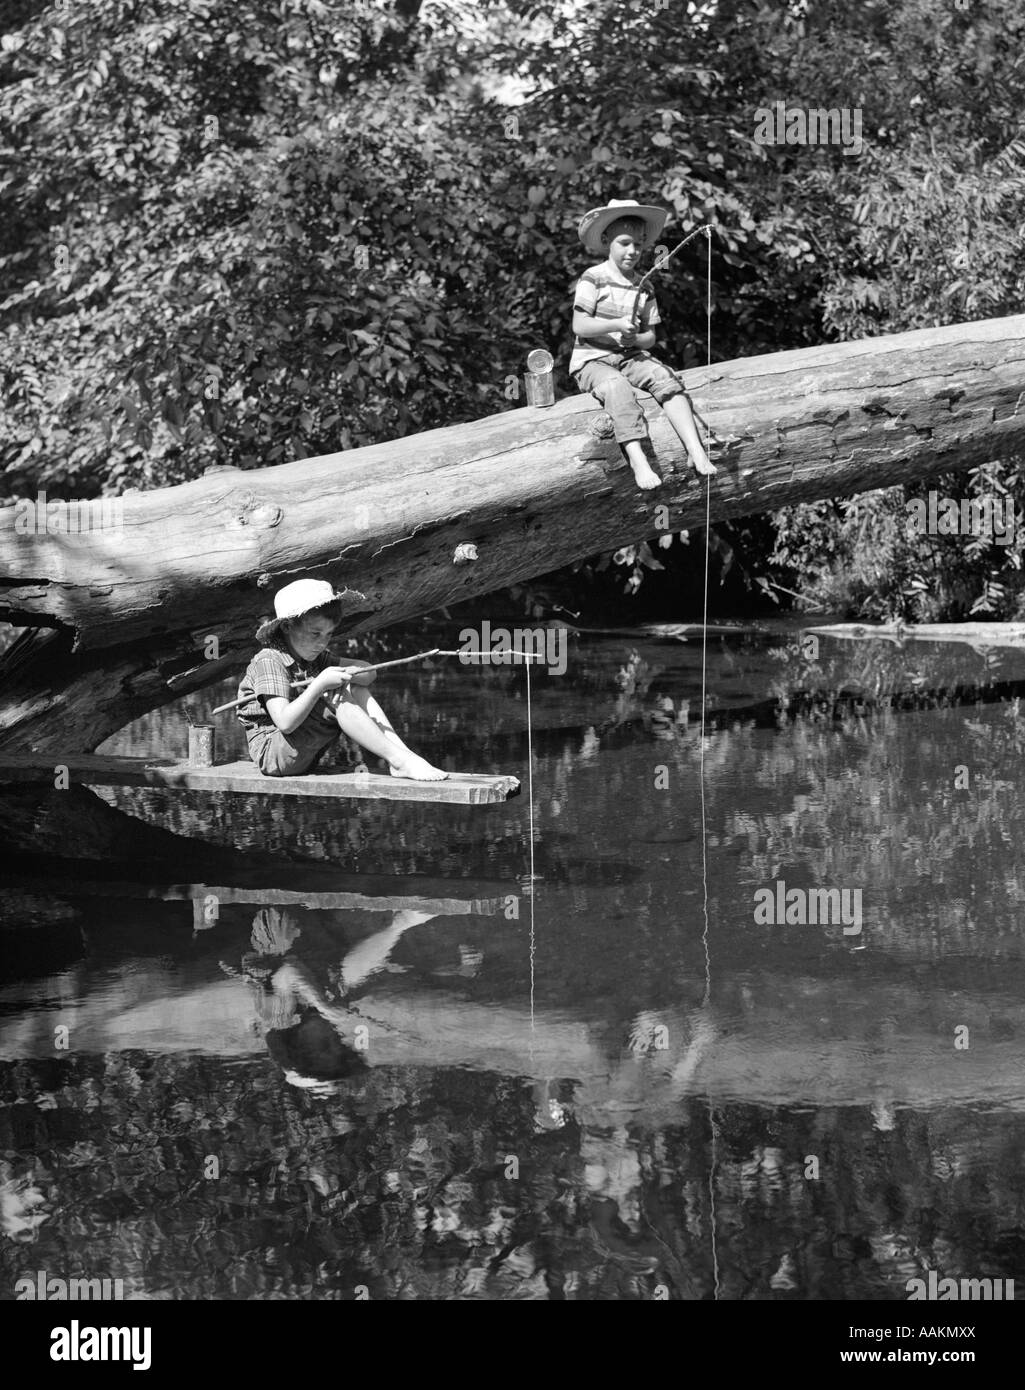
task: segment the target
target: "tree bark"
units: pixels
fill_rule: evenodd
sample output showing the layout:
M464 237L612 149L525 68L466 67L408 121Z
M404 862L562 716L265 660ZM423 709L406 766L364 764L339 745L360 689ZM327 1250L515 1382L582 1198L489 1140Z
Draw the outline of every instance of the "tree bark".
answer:
M654 456L666 482L654 492L638 491L595 401L578 395L547 409L527 408L387 443L252 472L220 468L189 484L124 497L122 524L75 534L71 512L57 508L48 532L16 530L16 507L0 511L0 617L35 629L0 658L0 746L41 751L88 751L131 719L239 669L252 650L256 619L271 611L273 590L299 576L325 577L348 592L343 635L364 632L490 591L640 538L704 525L705 492L657 405L644 397ZM696 408L717 432L737 436L710 487L712 521L913 480L1025 452L1025 414L1022 410L1025 315L731 361L683 375ZM476 559L456 562L456 549L465 542L476 547Z

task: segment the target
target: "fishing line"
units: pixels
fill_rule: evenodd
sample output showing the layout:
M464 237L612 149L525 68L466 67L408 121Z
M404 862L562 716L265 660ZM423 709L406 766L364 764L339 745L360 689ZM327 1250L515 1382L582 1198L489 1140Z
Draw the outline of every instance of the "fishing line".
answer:
M705 536L701 652L701 693L699 747L699 796L701 829L702 929L705 987L701 1013L705 1015L711 1000L711 975L709 902L707 864L707 824L705 786L705 748L706 726L708 604L709 583L711 475L705 474ZM663 268L673 256L695 237L703 234L707 240L706 281L706 383L711 380L712 230L710 224L695 229L666 256L656 263L637 285L633 311L633 323L639 322L641 294L644 283L655 271ZM708 1095L711 1159L708 1182L712 1263L713 1267L713 1297L717 1302L720 1296L720 1277L717 1238L717 1214L715 1196L715 1175L718 1161L717 1148L718 1134L714 1102ZM695 1068L708 1041L707 1020L701 1017L690 1050L696 1052ZM707 421L700 417L705 430L705 449L708 454L712 441L712 429ZM659 1236L649 1221L652 1231Z
M710 475L705 475L705 553L704 557L699 766L703 924L702 938L705 970L705 993L702 1008L708 1009L711 997L711 966L709 936L709 899L708 895L705 772L708 600L710 545ZM711 1249L713 1265L714 1299L719 1300L720 1284L716 1229L715 1187L714 1183L717 1160L717 1133L714 1103L709 1095L709 1115L711 1142L711 1160L709 1178ZM712 254L711 226L704 229L707 239L706 307L706 366L710 378L711 372ZM711 429L706 420L706 454L711 442Z
M639 323L639 318L642 294L646 281L657 271L663 270L668 264L670 260L692 240L701 234L705 234L709 240L709 256L711 249L711 227L704 226L696 228L690 233L669 252L659 257L654 264L641 278L635 286L635 296L632 314L632 321L636 327Z
M704 928L702 936L705 960L705 991L704 1004L708 1004L711 992L710 958L708 937L709 927L706 839L705 760L708 601L710 546L709 536L710 520L710 475L705 475L705 535L701 661L701 691L699 759L699 780ZM706 319L706 362L710 374L711 360L711 325L712 257L711 228L706 226L707 242ZM711 441L711 430L706 421L706 453Z
M528 660L526 667L527 738L528 746L528 813L529 835L529 915L530 1023L531 1069L533 1074L535 1031L535 941L534 896L535 873L534 868L534 808L533 785L532 718L531 665Z

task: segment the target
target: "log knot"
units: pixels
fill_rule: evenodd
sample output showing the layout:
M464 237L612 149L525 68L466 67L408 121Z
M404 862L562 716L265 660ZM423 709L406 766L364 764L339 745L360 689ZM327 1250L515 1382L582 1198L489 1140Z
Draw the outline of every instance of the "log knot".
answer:
M597 412L587 423L588 436L576 457L579 463L599 463L607 472L618 465L626 466L624 457L614 442L615 429L613 419L607 412Z
M283 516L283 512L281 508L275 505L265 503L254 508L247 516L243 518L244 522L259 529L269 529L279 524Z
M239 503L238 508L228 522L230 528L252 527L256 529L270 529L279 524L284 514L280 507L250 493L244 496Z

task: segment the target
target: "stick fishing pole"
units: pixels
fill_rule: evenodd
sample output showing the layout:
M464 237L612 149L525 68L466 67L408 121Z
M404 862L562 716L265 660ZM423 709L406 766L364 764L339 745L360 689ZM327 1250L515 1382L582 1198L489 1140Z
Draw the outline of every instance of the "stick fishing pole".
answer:
M699 235L704 234L711 238L711 226L704 225L696 228L690 233L669 253L657 259L655 264L648 270L635 287L636 293L631 317L631 321L634 331L639 327L640 311L645 284L656 271L664 269L670 260L692 240Z
M542 660L542 656L511 648L499 648L495 650L481 651L432 649L403 658L394 659L370 665L351 668L354 674L361 674L409 663L434 656L487 657L519 657L525 660ZM219 714L251 702L256 697L249 695L224 704L214 709L211 714ZM292 689L302 689L310 683L306 680L290 682ZM338 665L345 667L345 663L339 660Z
M656 271L664 269L668 262L693 239L702 234L707 236L709 244L709 265L711 260L711 245L712 227L706 224L694 229L675 247L667 254L657 259L655 263L642 277L635 287L635 297L631 317L631 326L635 333L639 328L642 300L646 293L644 285ZM739 436L730 434L721 434L713 430L694 409L695 418L705 431L707 452L717 454L728 449L739 441ZM709 286L709 304L707 312L710 313L710 283Z

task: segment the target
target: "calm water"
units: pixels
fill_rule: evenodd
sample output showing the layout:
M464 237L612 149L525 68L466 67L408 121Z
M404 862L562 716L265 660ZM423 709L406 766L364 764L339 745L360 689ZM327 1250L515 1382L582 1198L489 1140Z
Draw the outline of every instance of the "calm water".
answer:
M382 1299L904 1299L907 1279L925 1274L1025 1279L1025 795L1018 772L1025 747L1025 655L952 646L822 641L816 657L796 633L710 639L705 774L707 905L703 877L699 782L700 647L643 633L573 638L565 677L533 676L535 882L530 894L527 797L486 809L128 791L12 792L0 811L8 861L0 903L4 965L0 1009L1 1297L25 1274L122 1278L126 1297ZM524 670L466 671L453 662L382 677L381 700L418 751L452 769L527 773ZM758 922L755 893L776 885L860 892L859 923ZM182 713L170 708L125 730L109 748L134 754L184 749ZM235 755L233 721L222 719L219 753Z

